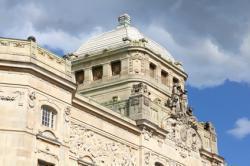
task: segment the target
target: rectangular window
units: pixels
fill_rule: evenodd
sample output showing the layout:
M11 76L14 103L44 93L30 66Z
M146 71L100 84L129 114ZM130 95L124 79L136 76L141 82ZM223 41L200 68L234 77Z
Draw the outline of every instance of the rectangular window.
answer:
M175 77L173 77L173 82L174 84L178 84L179 82L179 80Z
M119 75L121 71L121 62L119 61L114 61L116 62L111 62L112 75L114 76L115 75Z
M92 68L93 78L94 82L96 80L98 80L102 79L103 73L103 67L101 66L97 66Z
M51 109L51 108L47 106L43 106L42 109L42 125L52 128L54 127L55 111Z
M149 72L150 76L150 77L155 78L156 70L156 65L155 65L152 63L150 63L149 68L150 70L150 74Z
M162 70L161 73L161 83L165 85L169 84L168 83L167 81L169 80L167 80L168 74L166 71Z
M78 71L75 72L75 77L77 85L82 84L84 81L84 71L82 70Z

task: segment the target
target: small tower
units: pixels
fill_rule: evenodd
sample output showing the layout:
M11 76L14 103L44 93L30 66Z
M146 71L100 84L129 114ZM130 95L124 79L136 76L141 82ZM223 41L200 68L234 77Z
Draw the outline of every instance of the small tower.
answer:
M157 126L161 126L161 118L170 114L173 110L173 105L175 102L173 96L174 87L177 87L184 92L184 83L187 76L179 62L175 61L169 52L164 48L151 39L148 38L137 29L130 24L131 20L129 14L124 14L118 17L119 27L113 30L102 34L89 40L80 47L74 54L76 58L72 60L72 69L75 74L76 81L78 85L77 91L82 95L86 96L122 115L127 116L136 121L141 123L143 119ZM177 105L178 108L182 106Z

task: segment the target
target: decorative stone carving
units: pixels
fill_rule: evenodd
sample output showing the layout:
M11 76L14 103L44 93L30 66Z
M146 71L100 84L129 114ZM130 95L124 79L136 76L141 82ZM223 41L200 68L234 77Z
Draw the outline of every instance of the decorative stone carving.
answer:
M38 132L40 133L36 134L36 138L41 140L49 144L46 145L46 147L50 147L48 145L50 144L54 146L61 146L61 141L60 143L57 136L56 138L56 136L52 131L48 130L43 130L45 131L40 131ZM49 148L46 148L47 151L49 151Z
M156 97L153 101L155 104L160 105L161 105L161 99L157 98Z
M71 125L70 139L69 143L70 147L70 152L77 157L80 158L84 156L89 156L93 159L95 164L98 165L117 166L115 165L135 166L136 164L136 153L135 149L131 148L131 147L121 143L117 142L114 141L102 136L83 126L79 124L72 122Z
M186 142L187 140L187 130L185 126L183 126L180 131L180 137L183 142Z
M22 97L24 94L24 92L18 91L14 91L14 92L9 90L5 92L1 91L0 92L0 100L7 102L18 101L18 106L23 106L23 97Z
M12 44L14 45L13 46L15 47L24 48L25 44L24 43L16 42Z
M147 151L145 152L144 153L144 165L147 166L154 166L156 162L157 163L160 163L164 165L165 166L186 166L176 161L166 157L162 156L151 151Z
M68 106L67 106L64 111L64 115L65 121L66 123L70 122L71 108Z
M14 96L0 96L0 99L4 101L13 101L17 98Z
M29 106L30 108L34 108L35 106L36 93L33 91L29 93L29 102L28 100Z
M145 66L146 58L143 54L136 52L137 53L133 53L130 55L129 62L129 72L132 73L138 74L145 73ZM139 44L143 42L138 41L130 41L130 44L132 45L136 45L138 46L142 44Z
M162 128L169 132L168 133L166 137L166 141L168 141L169 140L174 142L177 148L176 150L179 151L180 156L184 158L188 156L188 154L192 151L199 152L199 150L201 147L201 139L199 136L197 131L188 123L183 123L183 121L175 117L170 117L165 119L164 119L162 123Z
M39 137L45 138L50 140L57 141L58 139L55 134L51 131L50 130L47 130L43 131L38 131L40 132L36 135Z
M153 131L148 129L145 127L143 127L142 132L143 136L144 134L144 139L148 141L150 140L150 137L151 139L153 135Z
M136 94L147 94L148 92L147 85L146 85L142 83L138 83L140 84L134 84L132 88L131 92L133 95Z

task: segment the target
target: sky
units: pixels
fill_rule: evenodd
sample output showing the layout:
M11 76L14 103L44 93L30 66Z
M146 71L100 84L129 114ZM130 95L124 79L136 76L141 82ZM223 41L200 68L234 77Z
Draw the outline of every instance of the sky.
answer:
M218 138L219 153L226 159L228 166L248 166L250 162L250 58L250 0L131 0L39 0L0 0L0 36L5 37L26 39L30 35L35 36L39 44L61 55L73 52L86 40L101 33L114 29L117 25L117 17L124 13L128 13L131 17L132 21L132 25L136 27L143 33L165 47L172 55L176 60L181 61L185 69L189 76L187 83L187 88L189 92L189 103L194 108L194 112L200 121L210 121L215 125Z

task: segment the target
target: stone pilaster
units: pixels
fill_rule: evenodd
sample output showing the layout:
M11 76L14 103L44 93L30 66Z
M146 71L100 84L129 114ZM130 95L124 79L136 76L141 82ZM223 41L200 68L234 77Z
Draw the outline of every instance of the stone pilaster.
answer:
M107 63L103 64L103 78L104 80L107 79L112 76L111 65L110 63Z
M84 83L87 84L91 84L89 83L93 81L93 79L92 68L87 68L83 71L85 71L84 76Z

